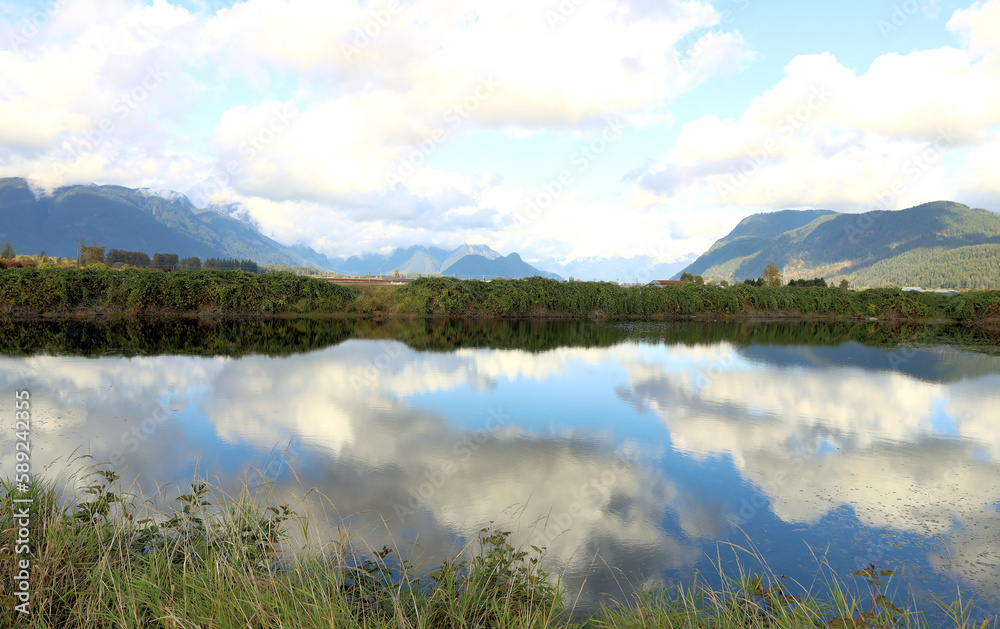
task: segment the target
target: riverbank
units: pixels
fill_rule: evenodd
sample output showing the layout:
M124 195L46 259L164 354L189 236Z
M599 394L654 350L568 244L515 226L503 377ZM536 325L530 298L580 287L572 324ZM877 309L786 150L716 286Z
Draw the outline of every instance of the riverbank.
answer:
M357 548L350 539L309 540L318 523L263 490L243 490L235 496L199 481L161 511L147 511L154 502L119 487L117 473L94 467L79 481L87 500L70 498L39 479L24 488L7 481L0 483L0 548L0 571L13 576L13 587L0 590L0 626L87 629L103 627L420 627L456 629L467 627L597 628L668 627L933 627L923 611L943 612L951 627L1000 627L998 619L978 612L960 596L938 610L920 610L887 596L893 572L886 567L868 566L851 575L823 575L826 590L807 589L768 572L723 574L725 586L716 590L695 582L686 587L645 591L620 603L582 612L560 586L558 576L545 568L544 548L514 546L507 531L486 529L434 569L413 557L401 558L396 550ZM296 552L290 542L293 533L298 547L320 549Z
M948 295L887 288L857 291L832 287L707 286L692 283L665 287L654 286L624 287L610 282L562 282L538 277L519 280L498 279L488 282L440 277L424 278L398 286L353 287L287 273L250 274L239 271L188 271L166 272L143 269L111 269L19 268L0 271L0 316L12 319L109 317L138 318L188 316L205 318L291 316L378 318L410 317L507 318L581 318L630 320L715 319L750 320L857 320L986 323L995 325L1000 316L1000 291L985 291Z

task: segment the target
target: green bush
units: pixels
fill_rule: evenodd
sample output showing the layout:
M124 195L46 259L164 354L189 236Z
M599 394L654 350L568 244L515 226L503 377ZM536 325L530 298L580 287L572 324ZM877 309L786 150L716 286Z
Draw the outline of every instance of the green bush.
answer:
M1000 315L1000 292L978 293L959 296L902 291L898 288L871 289L859 292L836 287L802 285L773 287L744 284L727 287L689 283L664 287L648 286L627 288L606 282L564 282L538 277L516 280L499 279L489 282L436 277L419 279L397 290L393 304L398 313L462 316L479 315L505 317L554 314L563 315L589 315L599 313L615 317L638 317L710 314L727 315L772 315L777 314L849 317L969 319Z
M244 313L283 313L344 312L360 293L356 289L287 273L254 274L241 271L184 271L170 272L133 268L112 270L89 267L81 270L54 267L50 268L10 268L0 273L0 303L9 311L21 312L70 311L81 309L134 312L138 314L155 312L188 311L203 309Z
M126 312L136 315L210 310L224 313L291 314L350 312L361 314L386 313L462 317L593 316L640 318L703 315L796 315L830 317L927 318L966 320L1000 317L1000 290L950 295L885 288L857 291L824 286L760 286L741 284L729 287L691 283L669 286L623 287L611 282L563 282L547 278L499 279L488 282L440 277L421 278L398 288L381 287L364 295L355 288L285 272L257 274L236 270L163 271L132 268L115 269L50 267L0 269L0 311L10 313L72 312L80 310Z

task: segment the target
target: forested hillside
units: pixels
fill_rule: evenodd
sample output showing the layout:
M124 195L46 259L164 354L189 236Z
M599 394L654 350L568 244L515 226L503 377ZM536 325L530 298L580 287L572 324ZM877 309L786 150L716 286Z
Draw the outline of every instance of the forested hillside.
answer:
M37 196L26 180L19 178L0 178L0 242L9 241L17 253L34 255L44 251L50 256L76 258L80 237L110 249L176 253L181 257L250 259L260 264L302 265L328 268L327 258L310 249L287 247L264 235L245 222L209 209L196 209L184 195L133 189L117 186L68 186Z
M845 278L852 287L921 286L925 288L1000 289L1000 215L983 209L974 209L958 203L940 201L898 211L878 211L861 214L841 214L824 210L790 211L756 215L746 218L728 235L716 243L685 270L706 280L737 282L760 276L766 264L773 263L781 270L784 280L823 277L834 284Z

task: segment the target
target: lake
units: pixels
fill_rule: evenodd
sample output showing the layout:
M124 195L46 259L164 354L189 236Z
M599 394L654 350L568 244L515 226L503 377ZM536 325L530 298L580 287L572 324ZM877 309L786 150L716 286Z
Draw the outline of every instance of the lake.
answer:
M512 530L517 541L545 547L545 564L561 574L569 598L583 610L602 600L622 600L635 588L719 579L718 570L764 569L820 590L830 575L851 583L850 573L870 565L899 571L892 581L899 594L930 610L935 596L951 599L958 584L992 614L1000 611L1000 359L996 340L967 328L893 328L874 324L628 323L582 321L423 321L419 322L276 321L232 323L181 321L142 324L42 323L0 325L0 376L5 416L12 417L14 390L29 389L32 401L32 471L58 475L81 453L110 463L143 493L175 496L200 477L226 488L265 485L302 513L310 511L328 542L346 534L366 548L396 547L434 566L488 526ZM13 446L0 453L3 475L13 474Z

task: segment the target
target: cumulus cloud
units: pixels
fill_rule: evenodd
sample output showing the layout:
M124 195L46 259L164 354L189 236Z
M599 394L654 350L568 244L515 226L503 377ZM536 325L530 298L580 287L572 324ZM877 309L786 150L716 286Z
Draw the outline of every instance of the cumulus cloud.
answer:
M0 43L0 176L29 176L43 189L74 183L109 183L188 192L198 205L241 202L266 234L289 244L308 244L334 256L415 243L454 246L474 239L536 259L641 254L671 259L702 250L752 209L814 206L849 210L902 207L946 197L992 207L1000 196L991 169L997 146L998 107L997 0L974 3L947 22L961 45L878 57L865 71L850 70L830 54L790 58L782 80L759 95L739 117L706 116L682 125L676 143L649 166L612 159L579 173L536 221L517 220L546 185L510 175L511 152L567 134L588 143L615 117L630 134L661 133L675 122L669 105L710 78L745 69L756 57L739 31L707 1L590 0L586 3L464 0L444 7L426 0L368 2L309 0L256 0L207 4L198 12L169 1L60 2L30 36ZM7 33L28 32L14 20Z
M420 0L360 4L349 0L249 0L192 12L165 0L146 5L125 0L109 3L59 3L32 37L0 51L0 175L28 176L43 187L94 182L188 191L197 204L243 202L265 232L287 242L314 244L333 254L363 243L384 246L386 233L456 243L502 231L494 198L507 190L487 157L479 175L461 175L431 164L456 138L475 132L527 137L554 129L599 129L610 114L620 114L641 127L669 117L664 107L675 96L749 55L743 40L718 28L697 56L685 50L687 37L719 25L720 15L706 2L643 3L630 0L595 0L584 4L492 3L470 0L445 6ZM289 211L310 227L286 220ZM101 20L79 19L81 15L101 15Z
M900 209L938 198L998 200L994 181L981 166L996 149L996 128L1000 123L1000 66L997 61L995 24L1000 2L979 2L953 16L947 27L960 34L965 45L879 56L864 73L848 69L829 53L794 57L785 68L785 78L753 101L740 117L721 119L710 114L684 125L677 142L664 159L639 179L643 187L675 202L779 208L812 206L845 210ZM947 159L971 150L975 153L957 173L943 166Z

